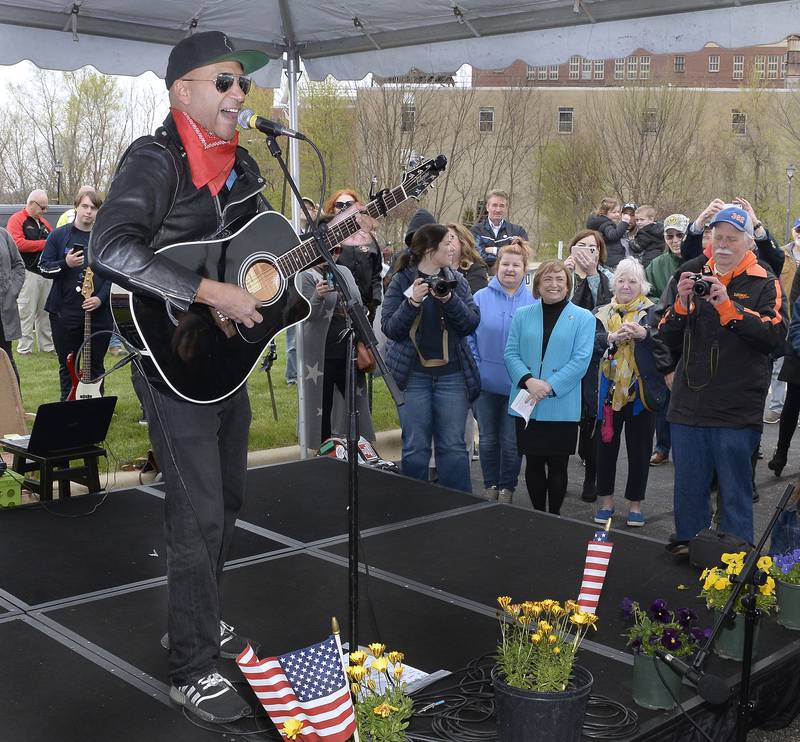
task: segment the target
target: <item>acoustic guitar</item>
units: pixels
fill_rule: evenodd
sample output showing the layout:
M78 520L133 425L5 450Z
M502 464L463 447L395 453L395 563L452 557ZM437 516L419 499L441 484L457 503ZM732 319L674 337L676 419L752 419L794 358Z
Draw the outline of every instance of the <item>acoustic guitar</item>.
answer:
M259 362L265 347L276 334L308 317L311 305L297 288L299 272L324 262L313 240L300 240L285 217L277 212L266 211L230 228L225 238L175 244L159 249L157 253L204 277L241 286L257 298L263 321L250 328L224 317L208 306L196 303L183 312L153 296L132 293L129 298L129 312L114 308L115 320L122 333L131 338L134 329L145 362L151 364L169 389L187 401L204 404L218 402L237 392ZM440 155L406 172L400 186L382 192L364 207L371 218L379 219L411 198L418 199L446 167L446 158ZM327 248L333 252L337 245L360 229L355 214L325 229L324 239Z

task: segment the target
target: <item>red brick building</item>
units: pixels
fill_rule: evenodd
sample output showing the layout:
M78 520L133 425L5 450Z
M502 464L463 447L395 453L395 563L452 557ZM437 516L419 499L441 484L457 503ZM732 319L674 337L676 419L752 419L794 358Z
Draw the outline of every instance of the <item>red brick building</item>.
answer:
M785 40L776 44L730 49L723 48L711 42L699 51L676 54L654 54L645 49L639 49L625 58L589 59L574 55L567 63L531 67L521 60L502 70L484 70L473 68L472 83L474 87L534 86L539 87L573 86L582 87L611 87L644 82L685 87L736 88L754 81L770 87L785 87L786 73L787 43Z

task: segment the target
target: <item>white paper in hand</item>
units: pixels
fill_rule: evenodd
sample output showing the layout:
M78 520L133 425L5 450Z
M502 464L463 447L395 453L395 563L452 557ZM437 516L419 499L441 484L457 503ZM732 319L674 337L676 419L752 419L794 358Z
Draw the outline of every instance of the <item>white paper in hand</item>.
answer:
M526 420L526 428L530 418L530 417L536 404L527 389L521 389L511 403L511 409L518 413L522 417Z

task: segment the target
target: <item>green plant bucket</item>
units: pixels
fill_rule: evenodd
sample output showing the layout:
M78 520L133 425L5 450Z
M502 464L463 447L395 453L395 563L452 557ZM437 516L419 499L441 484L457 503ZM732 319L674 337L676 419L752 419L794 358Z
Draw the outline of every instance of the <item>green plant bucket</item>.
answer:
M721 630L714 642L714 651L719 657L736 661L742 661L744 649L745 614L736 614L733 620L728 617ZM753 645L753 656L756 657L760 624L756 624ZM714 611L715 621L720 613Z
M497 677L496 670L493 676L498 739L507 742L580 742L587 702L593 683L593 677L589 671L579 666L573 666L573 679L566 691L547 693L529 691L510 686Z
M776 590L777 597L778 615L777 619L778 623L786 628L794 630L800 630L800 585L777 581Z
M653 710L674 708L679 695L682 682L681 675L657 657L639 653L634 656L633 676L632 683L633 698L636 704L644 708Z

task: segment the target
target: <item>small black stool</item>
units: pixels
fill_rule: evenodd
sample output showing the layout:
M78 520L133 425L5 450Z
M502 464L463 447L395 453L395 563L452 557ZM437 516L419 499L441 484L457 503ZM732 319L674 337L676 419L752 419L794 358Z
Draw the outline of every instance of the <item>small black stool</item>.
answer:
M59 496L62 500L71 496L70 486L72 482L83 485L92 493L101 491L99 476L98 460L100 456L106 456L105 448L90 446L65 452L42 455L32 453L5 440L2 444L3 449L13 455L13 463L11 469L24 477L23 487L39 495L40 501L48 501L53 499L53 485L57 482L59 486ZM34 479L26 475L32 472L39 472L39 479ZM82 460L83 464L78 466L71 466L72 462Z

